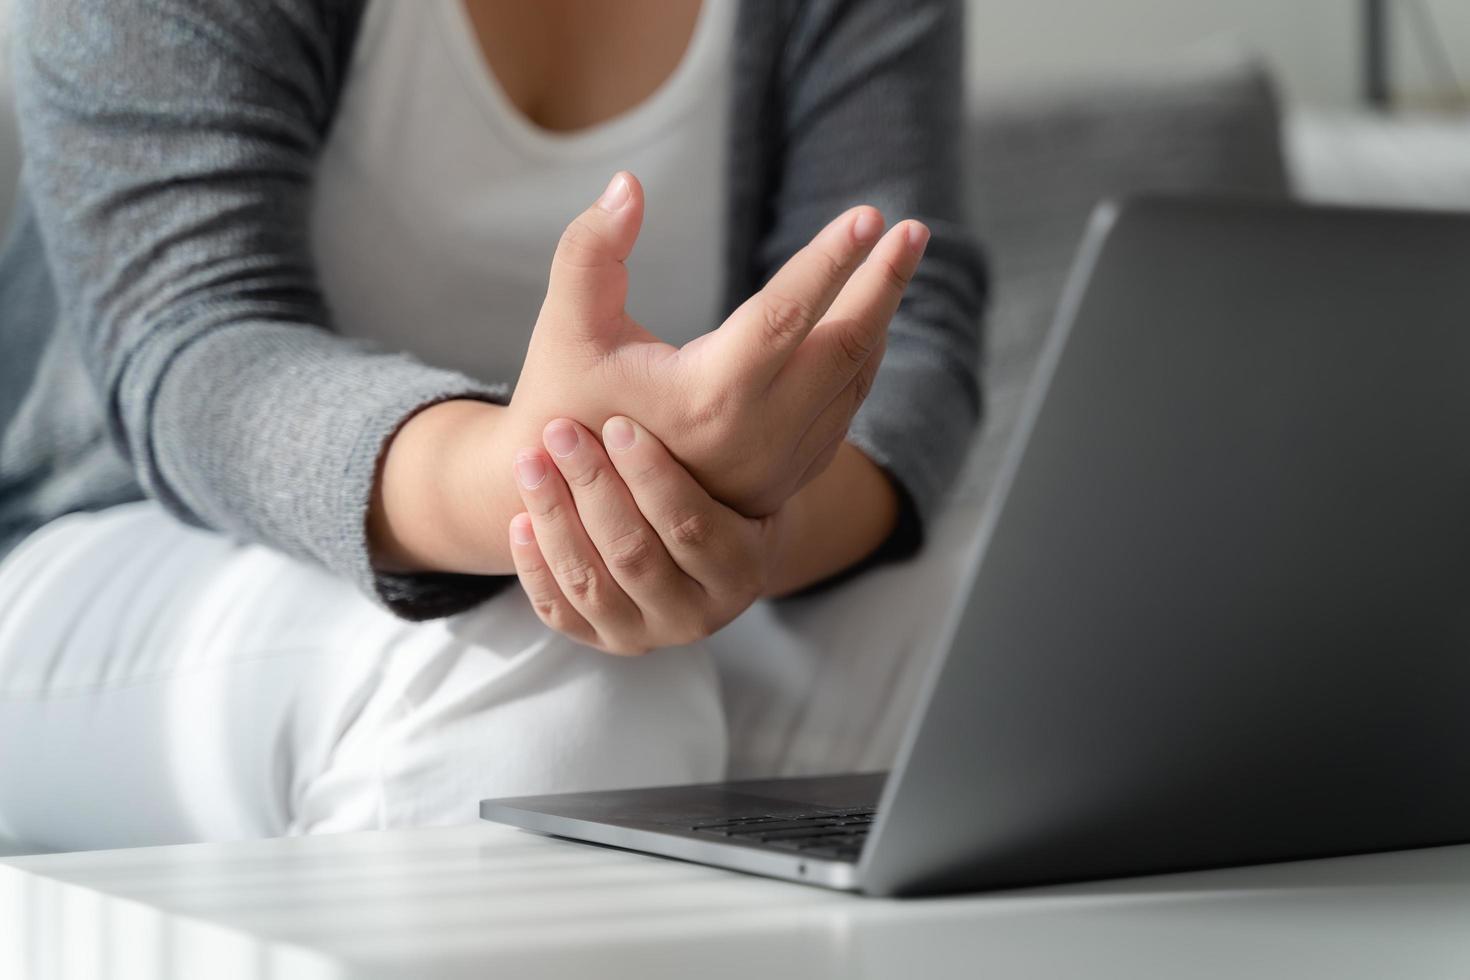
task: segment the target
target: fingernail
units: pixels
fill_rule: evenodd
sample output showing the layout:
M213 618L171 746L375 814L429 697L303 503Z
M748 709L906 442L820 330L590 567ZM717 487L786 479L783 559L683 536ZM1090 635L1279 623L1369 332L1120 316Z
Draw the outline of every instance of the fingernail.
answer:
M525 489L535 489L545 480L547 473L546 466L540 455L530 450L526 450L516 459L515 466L518 480Z
M930 231L922 222L910 221L907 228L907 238L910 249L917 255L922 255L930 238Z
M878 239L883 229L883 220L875 211L865 210L858 217L853 226L853 235L856 242L864 246L870 245Z
M571 423L564 421L556 421L547 427L544 435L546 446L552 453L561 458L569 457L577 450L580 440L576 429Z
M528 514L523 513L514 517L511 523L511 532L514 542L519 545L527 545L532 543L534 539L531 520Z
M597 202L598 206L607 212L618 212L627 202L630 195L630 189L627 177L620 171L613 178Z
M612 451L624 451L632 447L636 438L636 432L633 426L625 417L613 417L605 424L603 432L603 440L606 447Z

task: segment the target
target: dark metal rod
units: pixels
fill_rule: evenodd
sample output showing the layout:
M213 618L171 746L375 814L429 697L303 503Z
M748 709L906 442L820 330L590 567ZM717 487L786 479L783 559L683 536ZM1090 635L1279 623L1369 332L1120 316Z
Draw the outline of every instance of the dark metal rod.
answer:
M1393 99L1389 42L1389 0L1363 0L1362 42L1363 46L1363 97L1368 105L1381 109L1389 109L1392 105Z

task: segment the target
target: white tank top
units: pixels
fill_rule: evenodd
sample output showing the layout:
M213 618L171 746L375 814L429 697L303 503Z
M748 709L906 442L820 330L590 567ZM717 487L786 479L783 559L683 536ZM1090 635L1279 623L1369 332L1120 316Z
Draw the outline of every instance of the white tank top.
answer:
M565 224L594 201L617 169L632 170L646 187L646 217L630 268L629 313L664 340L680 345L716 326L723 286L730 57L736 0L704 0L687 51L670 78L644 103L606 122L568 134L537 128L513 106L484 60L462 0L372 0L367 9L339 110L319 164L312 218L313 245L325 294L341 334L365 338L488 382L516 380L545 291L551 256Z

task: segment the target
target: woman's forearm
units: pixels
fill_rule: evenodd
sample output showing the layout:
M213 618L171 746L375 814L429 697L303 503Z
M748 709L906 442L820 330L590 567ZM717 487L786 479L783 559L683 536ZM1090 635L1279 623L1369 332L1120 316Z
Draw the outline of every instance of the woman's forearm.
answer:
M393 438L381 462L368 519L368 535L375 565L380 571L401 573L448 572L491 575L512 574L515 566L503 531L522 508L512 466L517 447L538 443L540 439L513 430L510 412L505 406L472 400L452 400L433 405L410 418Z
M899 507L897 493L885 472L857 448L845 443L827 469L790 500L791 515L768 592L773 598L791 594L845 571L873 554L895 529Z

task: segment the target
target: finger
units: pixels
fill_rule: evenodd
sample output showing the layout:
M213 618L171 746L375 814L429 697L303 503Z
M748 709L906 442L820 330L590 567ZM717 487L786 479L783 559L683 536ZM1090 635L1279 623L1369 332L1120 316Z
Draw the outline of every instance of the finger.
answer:
M928 240L928 228L915 220L900 222L884 236L833 303L827 315L783 367L774 385L785 410L798 418L812 419L855 379L886 340L888 326L921 259Z
M815 459L828 449L835 449L845 438L853 419L870 393L881 365L886 348L886 337L844 389L825 407L802 435L795 454L796 460ZM812 477L825 469L825 465L814 469L809 467L807 474L797 483L797 490Z
M527 512L516 516L510 523L511 552L519 580L538 618L551 629L584 644L594 646L599 642L596 631L572 606L560 589L536 542L531 517Z
M742 380L770 381L825 313L883 232L883 218L875 208L864 206L851 209L830 223L777 271L770 281L732 314L715 334L726 348L720 357Z
M610 575L585 530L565 481L541 448L522 450L516 458L515 470L523 504L530 515L537 544L560 589L575 610L593 627L603 647L621 652L642 651L637 641L642 634L642 613Z
M756 525L713 499L652 434L632 420L616 415L605 424L602 437L610 459L639 507L675 562L710 595L751 600L764 592L764 569Z
M597 202L575 218L562 234L552 261L547 294L541 319L580 338L608 342L609 326L624 321L629 277L624 263L631 253L640 231L644 212L644 193L635 176L623 170L615 175Z
M686 612L698 612L703 590L675 562L637 506L636 501L595 436L574 421L562 419L551 422L544 431L544 443L571 492L581 522L612 577L649 618L672 624L682 621Z

